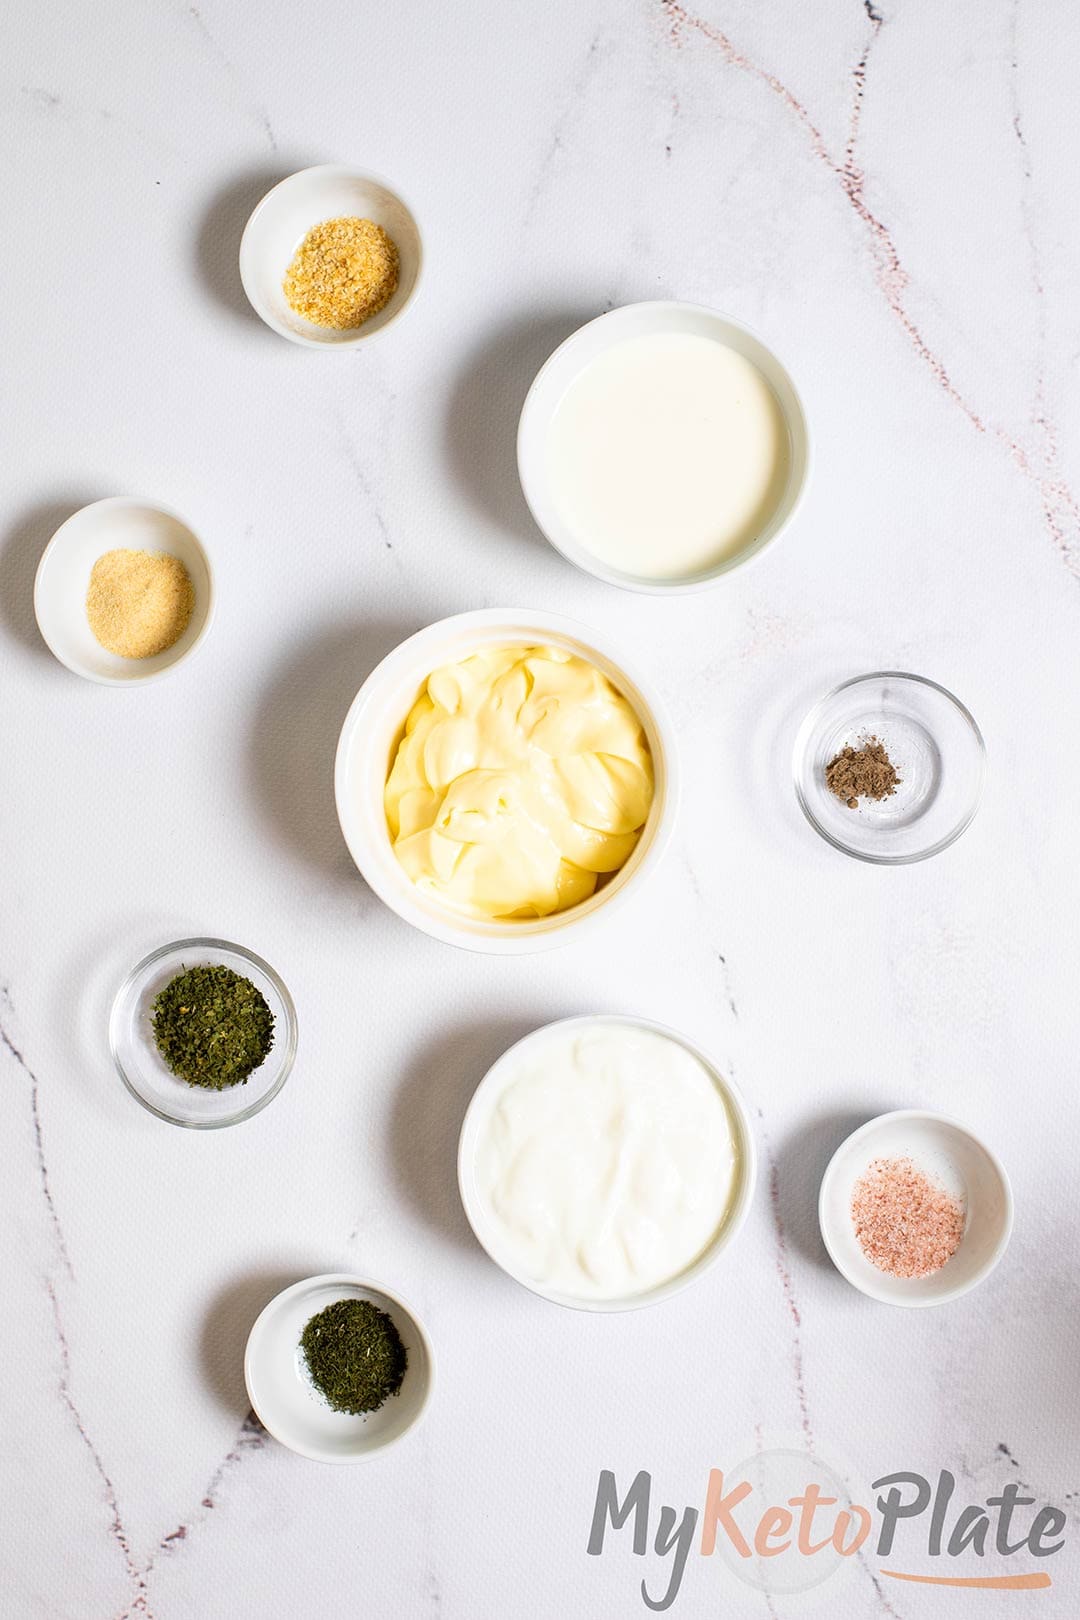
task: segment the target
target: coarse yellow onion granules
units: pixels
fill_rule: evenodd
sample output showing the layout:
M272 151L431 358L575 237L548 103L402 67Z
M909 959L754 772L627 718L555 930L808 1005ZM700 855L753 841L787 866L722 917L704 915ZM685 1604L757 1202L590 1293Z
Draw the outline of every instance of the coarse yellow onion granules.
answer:
M90 627L98 642L107 650L125 658L140 659L152 656L171 648L187 628L194 607L195 591L183 561L170 554L117 548L98 557L91 570L86 606Z
M283 282L283 291L292 310L312 323L338 330L355 329L384 307L398 285L399 257L396 245L384 228L365 218L339 217L320 223L308 231L292 259Z

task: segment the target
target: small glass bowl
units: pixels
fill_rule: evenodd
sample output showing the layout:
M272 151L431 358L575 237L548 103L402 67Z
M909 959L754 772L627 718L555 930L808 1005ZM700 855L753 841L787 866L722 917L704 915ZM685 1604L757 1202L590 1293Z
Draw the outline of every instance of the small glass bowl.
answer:
M120 1077L131 1094L154 1115L173 1124L198 1129L213 1129L237 1123L261 1111L282 1088L293 1064L297 1042L297 1019L293 1001L284 983L264 960L237 945L211 938L193 938L162 946L136 964L121 986L112 1007L109 1030L110 1048ZM265 998L274 1018L274 1042L265 1060L241 1083L219 1091L190 1084L172 1073L157 1051L150 1017L155 997L178 973L199 965L223 965L251 981Z
M806 716L795 741L793 763L796 794L808 821L828 842L851 856L877 864L903 864L930 857L952 844L969 825L980 803L985 771L985 742L973 717L963 704L938 683L910 673L886 671L847 680L825 696ZM878 801L863 797L856 809L849 808L826 784L826 766L846 746L858 746L873 736L884 745L901 779L894 793Z

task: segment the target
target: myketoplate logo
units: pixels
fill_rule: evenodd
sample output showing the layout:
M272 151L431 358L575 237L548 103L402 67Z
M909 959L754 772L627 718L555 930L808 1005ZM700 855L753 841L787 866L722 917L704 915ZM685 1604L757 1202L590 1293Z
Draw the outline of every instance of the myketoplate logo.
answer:
M645 1469L621 1478L611 1469L599 1470L587 1543L588 1557L649 1558L648 1574L634 1573L638 1596L646 1611L663 1612L676 1607L693 1563L717 1560L742 1582L774 1598L802 1595L810 1608L824 1584L859 1564L881 1593L894 1582L989 1591L1037 1592L1053 1586L1053 1560L1065 1545L1066 1513L1054 1504L1038 1502L1020 1481L1011 1481L976 1501L946 1467L929 1474L910 1468L888 1469L873 1480L865 1494L847 1484L839 1471L801 1449L760 1450L732 1468L711 1467L702 1479L696 1499L672 1506ZM718 1591L715 1615L724 1614Z

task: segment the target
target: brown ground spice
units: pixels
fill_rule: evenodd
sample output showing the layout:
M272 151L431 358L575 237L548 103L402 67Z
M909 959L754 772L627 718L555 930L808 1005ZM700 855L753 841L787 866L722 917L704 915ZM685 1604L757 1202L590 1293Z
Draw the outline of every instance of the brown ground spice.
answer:
M866 797L878 801L894 793L901 780L882 742L876 737L870 737L859 747L846 746L827 764L825 773L827 788L850 808L858 808L859 798Z

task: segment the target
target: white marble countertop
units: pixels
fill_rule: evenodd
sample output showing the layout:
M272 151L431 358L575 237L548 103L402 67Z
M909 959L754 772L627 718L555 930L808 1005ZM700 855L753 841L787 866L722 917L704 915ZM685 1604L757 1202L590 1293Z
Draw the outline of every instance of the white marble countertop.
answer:
M704 0L701 12L654 0L521 7L397 5L45 0L24 10L1 66L6 182L0 624L3 760L0 946L4 1244L3 1613L108 1620L388 1613L462 1620L620 1620L645 1611L626 1532L596 1560L584 1552L600 1469L649 1470L663 1502L700 1504L707 1475L764 1445L808 1447L861 1483L898 1469L951 1470L973 1500L1015 1479L1068 1510L1080 1485L1077 1379L1077 773L1080 526L1076 9L1064 4ZM597 940L532 959L464 956L407 930L364 889L337 831L330 768L343 711L365 673L403 634L448 612L501 603L568 612L632 649L668 697L682 738L686 806L662 879ZM509 1039L552 1017L587 1010L634 1010L687 1030L719 1055L756 1111L763 1172L749 1224L721 1268L671 1303L624 1317L561 1312L509 1282L472 1241L455 1193L456 1132L471 1088ZM513 427L528 380L555 342L596 311L646 296L678 296L727 309L764 332L801 382L816 440L814 483L796 526L768 556L712 593L664 602L607 589L564 564L532 527L515 482ZM960 1115L1001 1151L1014 1182L1017 1232L993 1280L941 1311L892 1312L855 1294L828 1264L816 1230L815 1189L827 1156L852 1123L904 1104ZM847 673L909 667L957 690L984 727L992 769L983 810L957 846L925 865L882 871L842 858L804 825L790 789L790 738L810 699ZM286 1280L336 1268L382 1278L418 1305L440 1358L438 1397L422 1430L376 1465L334 1470L293 1457L248 1421L241 1352L254 1314ZM168 1128L134 1105L110 1067L104 1020L117 980L146 949L189 932L235 937L275 963L299 1004L302 1046L293 1076L271 1109L237 1129L201 1135ZM197 660L167 681L128 693L82 683L50 658L32 622L32 572L56 522L84 501L122 491L156 496L184 513L212 547L221 585L218 623ZM279 341L246 308L234 265L242 222L269 183L308 162L357 160L402 185L426 230L428 280L409 319L368 351L324 358ZM991 1605L974 1594L882 1583L864 1559L819 1613L918 1620ZM803 1605L727 1586L695 1556L673 1614L788 1618ZM997 1600L1001 1613L1075 1617L1078 1562L1067 1540L1048 1591Z

